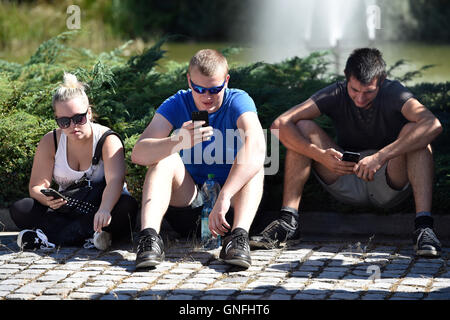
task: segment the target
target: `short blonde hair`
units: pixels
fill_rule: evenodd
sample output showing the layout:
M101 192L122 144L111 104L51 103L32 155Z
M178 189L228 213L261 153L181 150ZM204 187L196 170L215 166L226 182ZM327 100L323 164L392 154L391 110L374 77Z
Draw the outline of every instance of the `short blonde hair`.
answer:
M228 74L229 68L228 70L228 65L227 60L221 53L216 50L212 49L204 49L199 51L191 58L188 71L190 72L195 66L203 75L208 76L213 76L221 68L225 69L225 74Z
M88 107L89 105L89 101L85 91L87 84L80 82L75 75L65 72L63 78L63 82L54 92L52 100L52 105L54 109L56 103L70 100L74 98L81 97Z

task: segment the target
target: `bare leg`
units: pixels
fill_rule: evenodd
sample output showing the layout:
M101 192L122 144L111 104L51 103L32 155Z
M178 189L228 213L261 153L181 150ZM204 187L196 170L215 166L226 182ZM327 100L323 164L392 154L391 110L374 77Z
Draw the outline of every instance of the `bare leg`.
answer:
M337 180L339 176L333 173L321 164L314 162L309 158L294 151L288 149L286 154L283 196L283 206L289 207L297 209L300 203L304 187L305 184L309 177L311 169L312 162L315 170L325 183L331 184ZM333 148L340 151L340 149L332 139L328 136L324 130L317 125L314 121L308 120L302 120L297 123L297 126L304 137L322 149Z
M434 165L431 147L429 144L427 147L409 152L405 155L389 160L387 167L388 181L394 189L402 189L407 183L409 181L413 190L416 209L416 212L430 212L432 205L432 193L434 169ZM409 134L409 126L407 123L401 131L399 136Z
M423 212L431 213L432 203L432 194L434 170L434 164L431 145L427 146L407 153L396 158L390 160L387 168L388 180L393 188L401 188L409 181L413 190L414 200L415 201L416 213ZM433 219L427 215L422 216L416 216L415 222L414 241L414 248L417 256L437 257L441 255L441 245L433 230ZM408 135L411 129L412 125L406 124L402 129L399 135Z
M232 205L234 209L234 217L232 229L233 230L237 228L242 228L248 232L252 223L259 206L262 197L263 191L264 169L261 169L238 193L234 195L231 201Z
M196 187L192 178L187 172L181 159L178 154L174 154L149 167L145 179L142 196L141 225L141 230L148 228L152 228L159 233L162 220L167 210L169 205L182 207L187 206L192 202L196 195Z
M285 162L284 183L283 190L283 200L282 202L284 207L288 207L296 209L299 207L304 186L309 177L311 169L311 159L308 158L289 149L287 149L286 157Z
M431 147L429 144L426 148L407 153L407 160L408 178L412 186L415 202L416 212L431 212L432 202L432 193L433 181L434 165Z

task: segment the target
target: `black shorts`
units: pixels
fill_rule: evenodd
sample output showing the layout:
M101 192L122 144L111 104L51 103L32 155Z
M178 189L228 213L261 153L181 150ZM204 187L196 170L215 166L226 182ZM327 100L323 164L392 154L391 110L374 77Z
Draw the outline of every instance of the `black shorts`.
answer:
M168 223L173 230L178 233L180 237L186 238L190 238L194 237L199 238L201 233L200 223L201 218L201 214L203 207L203 199L202 194L200 191L200 187L197 186L197 196L189 206L185 207L177 207L169 206L164 218ZM226 215L226 219L231 226L233 222L233 210L234 209L230 208Z

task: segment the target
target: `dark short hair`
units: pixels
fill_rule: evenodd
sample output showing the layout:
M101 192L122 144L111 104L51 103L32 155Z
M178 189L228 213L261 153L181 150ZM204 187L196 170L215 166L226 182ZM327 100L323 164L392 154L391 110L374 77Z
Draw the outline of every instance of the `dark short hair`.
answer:
M360 48L355 50L354 50L347 60L345 69L344 71L347 81L349 80L351 76L355 77L358 81L365 85L369 84L373 79L378 79L377 85L386 78L387 74L386 69L386 64L382 56L382 54L378 49L374 48Z

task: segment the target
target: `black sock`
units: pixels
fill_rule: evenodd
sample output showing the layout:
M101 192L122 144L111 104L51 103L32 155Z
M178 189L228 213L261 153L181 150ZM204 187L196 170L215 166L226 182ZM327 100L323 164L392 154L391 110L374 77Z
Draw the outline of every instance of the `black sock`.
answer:
M290 207L282 207L280 211L281 211L281 215L280 218L289 224L293 224L298 222L299 218L299 215L298 210L295 209Z
M433 228L433 218L430 216L421 216L416 218L415 219L415 230L422 228Z

